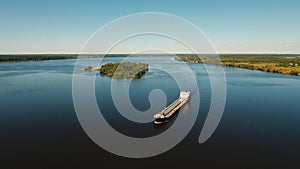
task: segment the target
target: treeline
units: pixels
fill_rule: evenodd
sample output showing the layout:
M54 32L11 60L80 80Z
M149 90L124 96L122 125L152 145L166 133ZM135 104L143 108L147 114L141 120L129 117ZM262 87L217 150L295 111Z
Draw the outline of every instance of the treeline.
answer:
M222 62L226 62L237 63L246 62L252 64L271 63L277 64L277 66L284 67L289 67L291 66L300 64L300 55L261 55L257 56L222 56L220 57Z
M238 63L258 64L267 63L272 63L277 64L277 66L285 67L296 66L300 66L300 55L274 55L252 55L248 54L240 55L228 55L222 54L224 55L219 55L220 60L224 63L233 63L231 64ZM176 60L179 60L188 62L209 63L209 61L214 59L215 58L208 55L203 55L199 57L196 55L177 55Z
M66 59L74 59L78 57L78 54L29 54L27 55L23 54L21 55L0 55L0 62L12 62L29 61L38 61L49 60Z
M107 57L121 57L140 56L147 56L145 55L139 55L121 54L109 54L103 55L105 54L3 54L1 55L0 53L0 62L13 62L32 61L38 61L49 60L68 59L87 58Z
M254 70L258 70L268 72L284 74L296 75L300 76L300 55L292 55L294 54L288 55L274 55L252 55L248 54L250 55L220 55L220 61L215 61L217 60L215 59L219 57L214 57L207 55L201 55L203 56L199 57L196 55L178 55L175 59L180 61L198 63L216 64L220 64L224 66L235 67L249 69Z

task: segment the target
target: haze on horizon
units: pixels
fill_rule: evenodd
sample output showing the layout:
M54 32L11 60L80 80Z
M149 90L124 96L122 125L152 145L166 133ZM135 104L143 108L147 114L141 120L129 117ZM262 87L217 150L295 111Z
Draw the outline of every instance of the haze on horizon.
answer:
M234 0L222 1L195 1L185 2L168 0L164 1L155 0L150 2L133 0L125 3L122 1L106 1L102 2L94 0L88 1L63 1L31 0L25 1L18 0L14 1L2 1L0 8L0 53L5 54L38 53L79 53L85 43L93 33L106 24L120 17L135 13L148 12L159 12L172 14L183 18L196 25L210 40L218 53L300 53L300 21L299 23L300 12L298 9L300 5L300 1L261 0L245 1ZM142 42L146 42L153 48L162 47L176 53L190 53L188 51L177 44L167 39L154 37L141 37L123 44L116 48L112 53L130 53L138 49Z

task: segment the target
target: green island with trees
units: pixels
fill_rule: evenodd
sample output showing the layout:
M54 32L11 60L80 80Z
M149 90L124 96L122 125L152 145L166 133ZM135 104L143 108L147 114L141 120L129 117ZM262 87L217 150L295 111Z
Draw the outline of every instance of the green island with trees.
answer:
M219 56L221 62L217 61L216 62L216 57L210 57L208 54L207 57L203 56L199 57L195 55L177 55L175 59L179 61L198 63L213 64L221 65L223 66L243 68L252 70L256 70L274 73L286 74L300 76L300 55L245 55L247 54L241 55L232 55L226 54L228 55L220 55L220 58Z
M118 62L114 63L107 63L101 66L94 66L96 67L89 66L84 69L87 70L95 70L100 72L100 74L109 76L110 77L118 79L125 79L129 78L136 79L140 79L149 69L149 65L144 63L124 62Z

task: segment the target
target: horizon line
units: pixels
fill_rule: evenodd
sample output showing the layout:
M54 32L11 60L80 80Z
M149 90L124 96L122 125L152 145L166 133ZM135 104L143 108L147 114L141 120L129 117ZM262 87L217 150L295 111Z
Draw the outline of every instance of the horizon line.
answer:
M102 53L85 53L87 54L81 53L0 53L0 55L175 55L182 54L195 55L195 53L188 53L182 52L184 53L139 53L141 54L136 53L132 54L128 53L106 53L108 54ZM300 55L300 53L280 53L276 52L272 53L268 52L264 53L265 52L252 52L254 53L246 52L239 52L241 53L235 52L230 52L226 53L221 52L223 53L198 53L198 55L211 54L224 55L228 54L239 55L237 54L249 55L253 54L258 55L260 54L265 55L269 54L270 55Z

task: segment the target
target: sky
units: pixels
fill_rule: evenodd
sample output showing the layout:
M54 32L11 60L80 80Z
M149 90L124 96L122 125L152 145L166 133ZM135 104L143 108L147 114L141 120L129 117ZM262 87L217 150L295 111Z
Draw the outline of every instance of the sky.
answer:
M204 1L198 0L185 1L169 0L161 0L145 1L141 0L123 1L108 0L110 1L90 0L85 1L74 0L70 1L64 0L0 0L0 53L4 54L25 53L79 53L89 38L100 28L112 21L124 16L137 13L148 12L158 12L167 13L181 17L194 24L203 32L213 45L218 53L300 53L300 24L299 20L300 16L300 0L253 0L249 1L237 0L208 0ZM141 44L141 39L134 42L124 43L122 47L116 52L125 52L134 45ZM162 41L159 43L153 42L162 45L169 43L163 43L165 38L160 38L151 41Z

